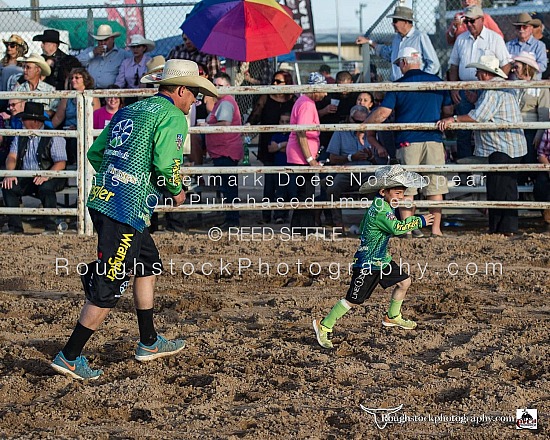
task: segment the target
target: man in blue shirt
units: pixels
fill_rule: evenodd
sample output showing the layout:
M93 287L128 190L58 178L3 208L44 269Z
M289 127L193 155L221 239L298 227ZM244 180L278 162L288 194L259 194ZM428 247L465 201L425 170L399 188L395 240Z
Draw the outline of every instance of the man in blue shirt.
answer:
M416 49L421 55L423 62L421 66L421 70L433 74L439 74L441 66L436 52L427 34L420 31L414 27L413 10L407 7L401 6L397 6L393 14L387 17L392 19L392 23L395 33L391 46L379 44L370 39L366 35L357 37L356 44L363 44L367 43L375 49L376 54L392 63L392 70L390 80L395 81L402 77L402 72L395 64L399 51L406 47L410 47Z
M393 91L387 93L380 106L375 109L368 117L366 123L383 123L394 110L396 123L434 123L438 121L442 115L449 116L453 113L452 101L448 91L425 91L403 92ZM445 152L442 140L442 133L435 130L407 130L396 132L397 157L403 165L445 165ZM396 82L412 82L441 81L438 76L420 70L423 63L422 57L419 51L409 46L401 49L395 62L399 67L404 76ZM430 181L424 190L428 200L443 200L443 194L448 193L446 176L430 174L425 176ZM433 208L429 210L436 217L432 226L432 236L441 236L441 210ZM376 138L375 132L368 131L368 142L376 149L384 148ZM413 210L400 208L401 218L405 219L414 214ZM411 188L406 191L406 199L412 200L417 191ZM423 236L417 233L417 237Z
M545 72L548 62L545 44L541 41L536 39L533 35L534 24L538 24L538 20L536 21L527 13L521 13L514 24L518 38L511 40L506 43L506 47L511 56L519 55L519 53L523 51L533 53L539 66L539 73L537 73L535 79L541 79L542 72Z

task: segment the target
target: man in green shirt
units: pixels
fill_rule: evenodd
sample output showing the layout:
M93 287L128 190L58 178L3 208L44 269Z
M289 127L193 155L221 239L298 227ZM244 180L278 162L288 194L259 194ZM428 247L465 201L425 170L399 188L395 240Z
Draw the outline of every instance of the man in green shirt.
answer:
M180 174L183 155L183 145L188 128L185 116L199 93L211 96L218 96L212 83L199 75L197 63L186 60L169 60L161 74L147 75L140 81L159 85L158 94L119 110L90 148L87 156L96 172L87 203L91 217L98 235L97 260L89 264L87 272L81 276L87 299L74 330L66 345L58 354L51 365L54 370L76 379L96 379L103 374L102 370L92 370L81 352L89 339L102 323L129 285L130 275L134 275L133 292L140 336L135 355L137 361L146 361L174 354L182 350L186 344L183 339L168 341L156 333L153 321L153 298L156 275L162 273L162 262L148 229L150 218L162 194L171 198L174 206L181 205L185 200Z
M375 173L375 180L370 180L362 186L360 191L366 193L378 191L360 225L361 235L361 243L354 257L352 278L346 297L337 302L325 318L313 320L313 327L319 344L325 348L332 348L333 344L329 337L337 320L346 314L353 305L361 304L368 299L379 283L384 289L395 286L387 313L381 323L387 327L399 327L405 329L415 329L416 322L404 319L401 314L401 306L411 282L410 278L393 260L387 249L389 239L393 236L400 235L433 224L434 214L412 216L400 221L395 214L396 202L403 201L406 188L420 188L426 185L419 174L405 171L400 165L387 165L379 168Z

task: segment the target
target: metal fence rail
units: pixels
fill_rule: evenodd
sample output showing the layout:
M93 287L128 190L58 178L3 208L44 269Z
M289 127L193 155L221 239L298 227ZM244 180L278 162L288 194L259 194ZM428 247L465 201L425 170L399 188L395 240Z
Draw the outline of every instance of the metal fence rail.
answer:
M67 138L77 137L77 171L12 171L0 170L0 176L24 176L77 177L77 208L40 209L36 208L0 208L0 214L39 215L68 215L77 217L78 233L90 235L94 232L91 221L85 209L85 198L91 188L94 172L84 154L101 130L93 130L93 98L111 96L150 96L156 92L152 89L136 90L89 90L82 93L73 91L37 92L0 92L0 99L59 98L77 98L77 130L23 130L1 129L0 134L11 136L25 134L55 136ZM229 87L219 89L221 94L306 93L315 91L410 90L486 89L542 87L550 87L550 81L501 81L491 82L390 83L308 86L263 86ZM293 125L200 127L190 128L189 133L210 133L233 132L243 133L305 131L316 130L320 131L399 130L434 130L434 124L322 124L301 126ZM279 173L373 173L378 166L349 166L303 167L182 167L182 174L243 174L256 173L260 174ZM158 207L161 212L170 210L188 212L206 211L284 209L302 209L334 207L334 202L317 202L312 205L303 203L272 204L262 203L252 205L248 203L230 204L184 205L178 208ZM408 166L409 170L434 173L459 172L540 171L550 171L550 165L535 164L509 165L468 164L464 165ZM416 201L415 206L422 207L466 208L550 209L550 202L447 201L438 202L432 201ZM514 124L462 123L452 124L451 129L469 129L476 130L521 128L542 129L550 128L550 122L535 122ZM365 201L349 201L348 208L366 208Z

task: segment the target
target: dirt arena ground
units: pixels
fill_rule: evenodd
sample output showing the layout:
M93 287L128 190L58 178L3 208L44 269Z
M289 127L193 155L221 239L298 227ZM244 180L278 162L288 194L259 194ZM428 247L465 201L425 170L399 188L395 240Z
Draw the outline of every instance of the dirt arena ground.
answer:
M413 281L403 313L419 322L417 330L409 332L383 328L380 323L390 295L379 288L365 307L357 307L337 324L332 352L318 347L311 326L312 317L321 317L345 293L349 281L348 266L357 245L357 239L291 241L279 235L270 241L228 240L227 236L216 242L203 232L155 236L166 268L157 281L156 329L169 337L185 337L188 347L177 357L141 364L133 359L137 330L131 297L123 298L85 350L93 367L105 369L102 379L84 384L53 373L49 364L73 329L83 297L75 265L92 260L96 239L66 234L62 236L13 236L0 238L0 341L0 438L77 438L90 439L155 438L206 439L210 438L249 439L280 438L334 439L407 438L525 438L527 432L514 429L516 409L537 408L539 429L529 437L547 438L550 403L549 281L550 267L550 238L533 230L516 239L453 228L445 239L391 240L391 250L397 261L410 264ZM392 424L377 429L374 418L359 406L390 409L403 404Z

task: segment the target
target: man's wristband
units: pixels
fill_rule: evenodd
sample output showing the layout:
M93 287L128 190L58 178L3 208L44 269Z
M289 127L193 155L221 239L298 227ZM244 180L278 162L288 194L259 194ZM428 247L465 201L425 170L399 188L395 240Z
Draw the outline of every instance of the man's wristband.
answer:
M310 156L305 160L309 163L311 162L315 159L311 156Z
M352 154L348 154L347 157L348 162L352 162Z

